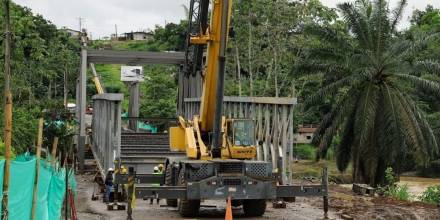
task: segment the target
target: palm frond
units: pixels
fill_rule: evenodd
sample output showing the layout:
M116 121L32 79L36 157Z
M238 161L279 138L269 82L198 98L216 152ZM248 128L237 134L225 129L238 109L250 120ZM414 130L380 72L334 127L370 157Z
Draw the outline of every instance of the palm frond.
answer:
M405 151L405 147L406 145L403 140L403 136L401 132L401 124L395 104L394 100L395 98L395 94L394 92L387 83L383 84L381 89L383 98L381 103L383 107L383 114L379 114L383 117L377 120L380 121L378 130L382 131L382 134L378 135L378 140L381 144L383 156L387 155L387 159L392 163L399 151ZM397 148L394 146L399 146Z
M373 13L370 20L371 32L373 37L372 40L374 44L375 57L380 60L382 52L385 52L384 48L385 48L388 42L389 32L389 26L388 15L387 2L384 0L376 0L373 9Z
M342 129L341 142L336 148L336 162L338 170L342 172L346 170L352 157L352 148L355 143L354 135L354 128L355 120L352 119L355 117L355 111L353 111L346 120L344 128Z
M415 65L415 68L418 70L423 70L427 72L428 73L438 75L440 76L440 62L436 60L425 60L421 61L417 61Z
M347 76L335 82L329 84L319 90L314 94L308 97L304 104L305 105L305 109L307 109L311 106L320 102L326 97L332 96L336 94L342 88L346 86L351 85L351 86L355 85L360 81L356 81L354 77Z
M440 98L440 85L437 83L430 80L424 79L416 76L405 74L396 74L392 75L395 76L406 81L423 90L426 90L430 92L434 95Z
M363 148L367 147L369 144L369 140L368 138L374 126L377 112L378 95L376 86L373 82L369 82L365 87L364 94L361 98L360 104L357 109L355 127L355 132L358 136L359 143L358 144L359 149L358 153L361 153Z
M332 142L334 137L338 131L341 125L343 125L344 119L354 111L355 111L356 107L355 103L356 103L358 99L357 94L359 93L354 90L356 89L351 89L345 96L336 103L332 111L328 114L326 116L320 125L315 133L312 143L319 146L319 153L317 156L318 159L326 156L327 151L330 146Z
M351 42L345 36L341 35L341 32L339 31L334 30L327 26L323 26L315 24L311 25L308 25L304 27L304 33L317 37L321 40L326 42L327 43L342 49L345 50L350 50L352 47Z
M400 20L402 17L404 9L407 5L407 0L400 0L398 3L397 7L392 11L392 15L393 15L391 22L391 31L393 34L396 30L397 25Z
M370 47L371 43L371 40L369 36L368 28L366 28L367 24L362 16L356 9L353 4L349 3L345 3L341 4L336 5L341 11L344 17L344 18L349 25L352 31L356 36L359 42L361 47L365 49L372 48Z
M420 127L421 127L423 136L426 143L425 147L429 150L432 155L434 154L438 154L439 152L439 148L436 136L429 122L427 121L425 113L416 105L415 101L411 99L412 98L402 93L400 95L405 101L407 105L411 108L414 113L414 116L418 122Z

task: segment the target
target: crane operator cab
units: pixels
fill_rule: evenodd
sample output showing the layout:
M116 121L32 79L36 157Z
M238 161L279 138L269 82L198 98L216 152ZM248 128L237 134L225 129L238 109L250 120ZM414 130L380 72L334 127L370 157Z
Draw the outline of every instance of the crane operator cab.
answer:
M251 159L255 158L257 154L255 136L255 122L251 119L227 119L223 116L221 132L222 130L221 157L223 159ZM192 159L202 158L200 156L201 152L210 152L209 142L205 146L197 121L197 117L194 118L195 124L184 120L184 119L180 117L180 126L170 127L170 147L171 151L177 151L186 152L188 157ZM203 158L206 160L212 159L210 154L206 153Z
M254 120L250 119L226 119L226 134L224 134L223 144L222 151L222 158L227 159L251 159L256 157L255 134L255 125Z

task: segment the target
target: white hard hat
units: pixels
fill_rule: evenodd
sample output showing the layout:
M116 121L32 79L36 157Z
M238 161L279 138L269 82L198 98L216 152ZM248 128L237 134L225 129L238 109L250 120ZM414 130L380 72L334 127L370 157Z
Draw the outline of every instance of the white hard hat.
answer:
M115 170L113 168L109 168L108 171L110 172Z
M159 171L159 169L156 165L154 168L154 171Z

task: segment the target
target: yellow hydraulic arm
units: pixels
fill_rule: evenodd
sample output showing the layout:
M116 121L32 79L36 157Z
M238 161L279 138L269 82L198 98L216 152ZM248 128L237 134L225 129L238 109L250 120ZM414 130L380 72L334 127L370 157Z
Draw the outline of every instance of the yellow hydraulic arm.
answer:
M216 111L218 98L221 98L217 94L218 77L219 66L221 66L219 57L224 57L224 48L226 47L232 4L232 0L214 0L211 17L211 23L207 31L203 31L198 35L191 38L191 44L207 44L207 53L206 64L204 72L204 78L200 111L200 129L203 131L213 131L215 110ZM223 11L227 9L227 13ZM207 34L202 34L204 32Z
M93 81L97 90L97 93L100 94L104 94L104 90L102 86L98 76L97 74L93 63L90 63L90 66L92 70L93 76Z

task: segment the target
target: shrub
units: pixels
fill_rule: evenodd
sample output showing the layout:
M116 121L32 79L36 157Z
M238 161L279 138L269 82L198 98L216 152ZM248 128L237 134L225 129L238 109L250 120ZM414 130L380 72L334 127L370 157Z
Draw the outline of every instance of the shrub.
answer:
M440 185L435 185L437 186L431 186L426 189L419 198L421 201L429 203L439 204L440 202Z
M406 185L401 186L397 185L392 185L394 186L389 186L385 192L385 194L386 196L394 198L405 201L410 201L412 197L409 192L408 190L408 186Z
M295 152L297 157L300 159L311 160L315 159L317 149L312 145L306 144L301 144L303 145L298 145L294 147Z
M395 175L392 168L388 167L385 171L385 180L387 185L384 187L379 187L378 189L378 193L390 197L405 201L408 201L412 199L412 197L409 192L408 189L409 189L407 185L400 186L396 184L398 180L398 179Z

